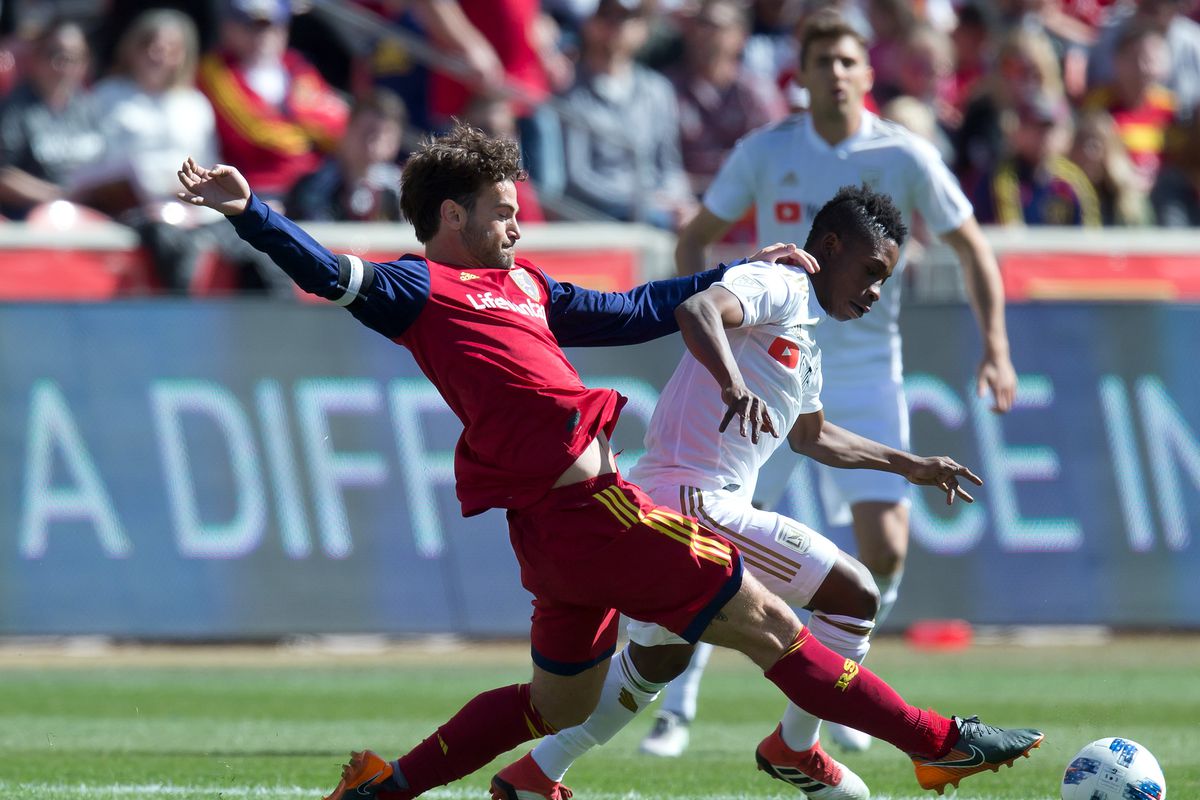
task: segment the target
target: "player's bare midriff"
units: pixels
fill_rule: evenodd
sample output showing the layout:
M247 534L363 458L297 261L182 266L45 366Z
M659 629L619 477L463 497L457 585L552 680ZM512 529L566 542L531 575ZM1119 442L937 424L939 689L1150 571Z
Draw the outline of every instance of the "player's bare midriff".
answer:
M602 475L611 473L616 471L615 460L607 437L602 431L596 438L592 440L577 459L553 484L553 488L569 485Z

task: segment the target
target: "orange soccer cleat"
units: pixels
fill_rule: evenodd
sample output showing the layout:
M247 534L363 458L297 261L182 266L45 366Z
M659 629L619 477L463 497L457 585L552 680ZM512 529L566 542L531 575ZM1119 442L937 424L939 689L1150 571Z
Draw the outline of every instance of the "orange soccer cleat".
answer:
M374 796L393 775L393 769L390 763L372 751L352 752L349 760L342 770L341 779L335 788L324 800L343 800L348 796L365 800Z
M1029 757L1030 752L1042 743L1045 734L1033 729L1005 729L989 726L980 722L977 716L967 718L952 717L953 722L958 726L960 737L949 753L939 759L929 759L911 755L918 781L922 788L936 790L940 796L948 784L956 788L962 779L986 770L995 772L1003 765L1011 766L1019 756Z

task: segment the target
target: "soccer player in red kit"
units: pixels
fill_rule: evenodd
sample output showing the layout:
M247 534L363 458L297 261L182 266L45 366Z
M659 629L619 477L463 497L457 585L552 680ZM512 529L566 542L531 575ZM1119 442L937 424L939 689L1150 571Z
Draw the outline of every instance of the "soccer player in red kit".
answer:
M225 165L206 169L189 160L180 170L181 199L226 213L241 237L267 254L302 288L344 306L362 323L408 349L465 427L454 454L457 491L465 515L504 507L524 586L533 594L532 681L483 692L407 754L391 763L368 751L353 753L328 800L362 797L406 800L462 777L523 742L584 721L595 705L616 643L619 612L667 628L689 642L705 641L739 650L752 659L791 701L818 717L855 726L911 755L923 786L937 788L1026 754L1043 740L1040 731L971 725L908 704L880 678L813 640L788 606L744 571L737 547L690 518L657 505L618 473L608 440L625 399L612 390L585 387L562 351L563 346L632 344L676 332L675 307L721 278L723 269L645 284L623 293L603 293L557 282L513 253L520 234L514 182L524 179L515 142L459 126L419 148L404 166L402 208L426 251L381 264L331 252L256 197L238 171ZM743 387L726 387L724 396L743 436L778 435L760 399ZM559 783L535 784L515 786L511 795L563 797ZM756 254L761 261L800 256L793 247L781 245ZM859 258L858 250L847 246L840 257Z

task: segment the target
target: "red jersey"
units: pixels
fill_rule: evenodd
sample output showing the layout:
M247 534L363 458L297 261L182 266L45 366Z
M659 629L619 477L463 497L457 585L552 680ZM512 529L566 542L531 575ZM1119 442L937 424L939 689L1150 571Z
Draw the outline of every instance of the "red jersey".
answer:
M520 508L538 500L602 430L610 435L626 399L612 389L588 389L566 357L548 326L549 284L540 269L520 258L512 269L459 268L427 261L430 283L428 301L413 323L396 341L411 350L417 363L465 427L454 453L458 495L467 516L495 507Z

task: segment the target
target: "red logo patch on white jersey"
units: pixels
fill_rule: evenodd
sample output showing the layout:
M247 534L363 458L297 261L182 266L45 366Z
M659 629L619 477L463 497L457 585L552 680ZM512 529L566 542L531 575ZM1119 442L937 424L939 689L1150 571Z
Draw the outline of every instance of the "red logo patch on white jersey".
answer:
M772 343L767 353L774 359L789 369L794 369L798 366L800 358L800 348L796 343L782 337L777 337Z
M799 202L793 201L778 201L775 205L775 211L776 221L782 223L797 223L801 221L803 212L803 207Z

